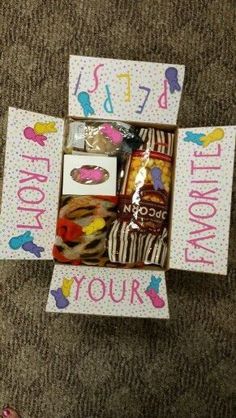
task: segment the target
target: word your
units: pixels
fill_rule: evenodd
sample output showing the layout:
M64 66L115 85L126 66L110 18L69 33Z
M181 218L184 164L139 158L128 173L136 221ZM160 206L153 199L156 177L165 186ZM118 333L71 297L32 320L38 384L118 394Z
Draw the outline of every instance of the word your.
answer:
M220 188L219 185L221 178L220 172L221 168L220 164L222 152L220 144L217 144L211 152L207 153L203 151L194 151L190 163L189 169L191 190L189 192L190 201L188 206L189 220L191 227L184 251L185 262L190 263L209 264L214 265L214 253L213 244L216 239L217 228L214 223L217 214Z
M97 303L103 300L109 299L113 303L118 304L124 301L130 305L137 304L141 304L145 303L146 297L151 298L153 307L157 308L161 308L165 305L164 301L160 297L156 297L157 293L154 288L155 296L151 295L152 291L150 294L151 287L147 290L142 289L141 282L137 278L133 279L124 279L120 285L120 289L117 291L117 283L116 279L111 278L107 280L98 277L88 278L83 275L82 277L74 276L74 281L76 286L75 291L74 300L79 302L81 298L85 296L92 302ZM157 304L156 299L159 299ZM158 291L159 293L159 286Z
M73 94L76 96L78 101L82 108L85 117L87 117L95 114L95 110L92 104L92 95L97 91L101 84L102 74L105 64L97 64L93 71L93 86L86 91L80 91L79 93L84 68L82 67L75 86ZM172 94L181 90L181 87L178 80L178 70L174 67L168 67L165 72L162 90L161 94L157 97L156 106L162 109L168 109L168 92ZM131 83L132 75L129 71L124 73L116 74L116 78L122 83L125 83L124 102L132 102ZM148 103L153 90L148 86L139 83L138 88L143 97L135 112L138 114L142 114ZM103 107L105 112L109 114L114 113L114 109L110 84L104 84L104 98ZM135 96L137 95L135 91Z

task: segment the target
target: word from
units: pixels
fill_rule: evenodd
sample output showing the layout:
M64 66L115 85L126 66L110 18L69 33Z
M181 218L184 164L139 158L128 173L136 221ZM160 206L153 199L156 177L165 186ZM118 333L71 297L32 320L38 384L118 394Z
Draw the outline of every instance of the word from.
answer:
M45 192L42 187L43 184L48 182L50 169L50 161L48 158L29 155L21 155L22 162L21 166L26 168L19 169L19 188L17 192L17 197L20 202L16 209L20 212L24 214L24 223L15 225L19 228L29 230L36 229L44 229L40 217L47 211L39 206L45 201Z

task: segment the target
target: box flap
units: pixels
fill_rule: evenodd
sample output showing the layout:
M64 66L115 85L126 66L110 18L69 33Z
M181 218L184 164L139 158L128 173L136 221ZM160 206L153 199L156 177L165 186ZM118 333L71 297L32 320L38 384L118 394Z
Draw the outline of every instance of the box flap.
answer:
M191 128L179 130L178 137L172 220L170 263L170 268L213 273L225 275L227 271L228 247L233 170L235 139L235 127L231 126L221 127Z
M63 128L63 120L14 108L9 108L3 187L0 222L0 259L52 259L52 247L54 240L59 194L62 152Z
M79 56L70 56L69 87L69 116L76 117L85 117L99 119L112 119L125 121L142 122L170 125L176 125L177 118L183 83L184 77L184 66L180 65L154 63Z
M47 312L58 312L100 315L157 318L169 318L168 304L164 272L130 269L120 269L96 267L78 266L61 265L55 264L46 310Z

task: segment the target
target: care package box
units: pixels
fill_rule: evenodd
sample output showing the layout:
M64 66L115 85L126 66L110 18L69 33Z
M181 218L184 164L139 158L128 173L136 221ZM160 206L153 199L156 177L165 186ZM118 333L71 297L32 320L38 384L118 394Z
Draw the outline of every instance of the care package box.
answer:
M54 312L159 318L169 318L169 313L165 277L165 272L169 268L227 275L228 246L235 137L235 126L224 126L178 129L177 118L184 80L184 66L77 56L71 56L69 80L69 115L66 120L9 107L1 214L0 259L55 260L54 269L46 308L47 312ZM100 142L109 139L109 156L99 154L94 146L95 142L83 145L84 128L92 129L98 125ZM98 254L104 254L99 246L101 242L106 244L110 260L103 256L98 262L87 255L88 250L98 245ZM129 174L121 167L116 152L126 137L126 166ZM76 128L79 149L66 151L68 139ZM136 134L149 144L151 151L144 147L133 149L131 143ZM71 241L64 246L63 237L66 231L71 233ZM106 225L109 215L113 221L108 232ZM123 221L116 227L117 217L122 213ZM119 185L122 198L115 196ZM67 219L64 225L62 213L66 213ZM78 251L77 259L69 257ZM136 263L138 254L143 263ZM81 263L82 254L88 262ZM79 236L78 241L74 241L75 232ZM132 224L132 230L126 228ZM104 240L104 231L108 234Z

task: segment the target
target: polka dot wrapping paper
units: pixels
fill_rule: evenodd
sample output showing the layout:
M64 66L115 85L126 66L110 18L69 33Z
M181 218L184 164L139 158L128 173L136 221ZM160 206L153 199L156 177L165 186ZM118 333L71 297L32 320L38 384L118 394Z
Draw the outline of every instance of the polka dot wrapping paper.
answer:
M122 269L80 266L69 266L55 265L46 310L50 312L58 312L118 316L139 317L168 318L169 314L165 279L163 271L148 271L137 269Z
M236 130L234 126L212 127L180 129L178 134L175 179L173 195L173 203L170 262L170 267L184 270L204 272L226 275L227 271L228 246L232 187L235 140Z
M64 120L9 107L3 188L0 222L1 227L0 231L0 259L52 259L52 246L54 241L58 204L61 171L63 124Z

